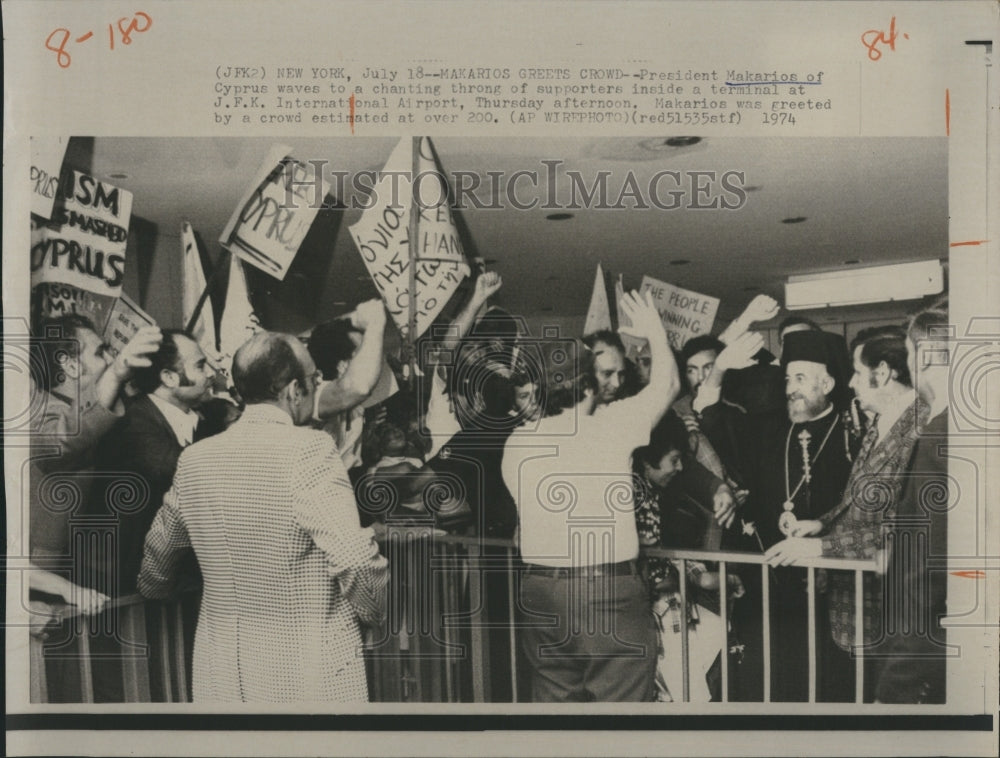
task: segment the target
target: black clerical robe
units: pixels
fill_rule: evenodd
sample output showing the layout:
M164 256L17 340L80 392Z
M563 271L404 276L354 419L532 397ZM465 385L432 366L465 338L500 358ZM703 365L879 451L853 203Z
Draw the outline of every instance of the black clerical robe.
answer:
M749 451L753 464L748 467L749 500L741 515L744 522L753 526L765 550L786 537L778 528L785 502L793 502L792 512L797 520L817 519L839 503L852 466L854 439L840 414L832 410L814 421L792 424L784 412L761 418L753 437L754 443ZM771 680L771 700L798 702L808 699L808 634L807 569L783 567L770 570ZM828 626L827 608L818 582L816 607L817 675L821 700L840 700L845 690L839 686L838 663ZM758 602L746 604L750 617L738 620L750 637L747 641L748 671L760 667L761 675L750 679L762 682L762 628L760 614L760 573L758 569L749 573L748 591ZM801 434L808 431L806 444L810 473L809 481L804 481L805 459ZM743 548L757 552L761 549L754 536L745 535ZM757 699L761 693L750 686L741 699Z

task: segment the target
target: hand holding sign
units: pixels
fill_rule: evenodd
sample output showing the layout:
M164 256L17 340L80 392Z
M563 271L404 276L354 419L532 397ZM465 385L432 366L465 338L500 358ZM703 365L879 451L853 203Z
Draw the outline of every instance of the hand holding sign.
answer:
M764 341L761 334L754 332L747 332L741 335L724 349L717 357L715 363L715 369L722 372L734 369L740 369L755 365L753 357L763 347Z
M119 353L112 366L112 370L121 383L128 379L136 368L147 367L151 365L151 360L148 356L158 350L162 341L162 332L157 326L144 326L137 331Z

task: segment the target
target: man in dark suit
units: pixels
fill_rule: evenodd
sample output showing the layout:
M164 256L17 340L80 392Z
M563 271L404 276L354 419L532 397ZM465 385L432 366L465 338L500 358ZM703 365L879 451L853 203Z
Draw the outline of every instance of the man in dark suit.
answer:
M85 584L113 597L136 593L145 537L171 485L181 451L202 436L198 429L201 417L195 410L210 398L214 372L197 342L180 330L162 330L163 338L158 351L150 356L150 365L137 371L131 381L142 393L132 400L124 414L100 442L96 454L98 476L96 492L86 507L89 533L103 533L104 539L89 539L83 561ZM135 640L119 629L123 622L112 608L101 627L109 632L91 637L95 702L119 702L124 698L121 657L136 654ZM197 563L192 553L183 571L197 582ZM155 699L158 682L151 682Z
M151 358L151 365L136 372L132 382L143 393L133 400L123 416L101 442L97 452L98 468L102 473L104 497L91 505L95 512L114 517L116 526L116 555L93 555L89 564L93 571L90 583L101 583L97 588L112 596L135 593L145 536L172 482L178 459L183 448L200 438L197 428L202 417L195 410L210 398L214 372L198 344L183 331L163 329L163 340L158 351Z

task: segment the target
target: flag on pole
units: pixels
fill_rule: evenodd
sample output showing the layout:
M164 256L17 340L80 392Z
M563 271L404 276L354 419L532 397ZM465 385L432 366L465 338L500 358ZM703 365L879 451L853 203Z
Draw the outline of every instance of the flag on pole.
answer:
M183 264L182 275L182 321L185 325L189 323L207 286L198 246L191 223L183 222L181 232L181 243ZM210 298L206 298L191 331L193 337L212 364L218 363L218 343L215 324L214 312Z
M251 337L262 329L259 319L250 302L243 264L240 258L235 255L230 255L230 272L226 298L219 331L220 350L219 369L226 374L229 384L232 384L231 373L232 361L236 351Z
M605 276L600 262L596 270L595 279L589 306L583 331L583 337L601 330L608 330L612 329L611 313Z
M449 205L447 181L437 165L429 138L422 137L415 161L413 154L413 139L402 139L387 160L373 191L374 203L349 230L372 278L380 293L391 316L405 338L409 337L411 263L415 262L415 338L423 334L448 301L463 278L471 274ZM416 232L412 250L410 241L411 213L417 212ZM419 181L414 191L413 178Z

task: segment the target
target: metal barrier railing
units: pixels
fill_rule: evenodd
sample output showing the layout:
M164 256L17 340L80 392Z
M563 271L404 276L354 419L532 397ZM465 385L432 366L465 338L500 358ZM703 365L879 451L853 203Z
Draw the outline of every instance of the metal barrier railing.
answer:
M385 624L365 635L371 701L376 702L517 702L527 697L525 667L519 651L519 599L522 564L514 544L508 540L435 534L431 528L390 529L380 540L391 567L391 589ZM197 597L190 595L166 602L153 602L134 594L111 601L101 617L69 616L50 632L48 642L33 636L30 641L31 702L94 702L94 668L107 660L91 651L93 639L111 632L121 646L121 697L124 702L190 702L190 670ZM645 556L675 560L684 578L688 561L716 562L720 588L725 588L734 565L760 566L763 634L763 701L771 702L770 568L759 554L644 548ZM807 577L809 644L808 690L810 703L817 700L816 571L823 568L854 572L855 609L863 609L863 574L876 568L869 562L817 558L803 562ZM682 700L690 700L689 624L686 613L681 613ZM864 656L855 656L855 702L864 701ZM727 654L721 655L721 700L727 702L731 672ZM863 640L863 613L855 612L855 640ZM718 603L724 630L730 623L726 601ZM684 581L680 581L681 608L687 608L688 590Z

